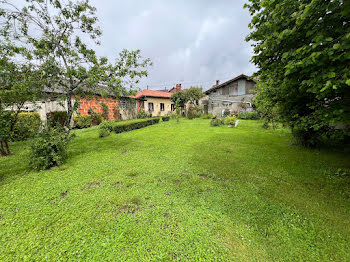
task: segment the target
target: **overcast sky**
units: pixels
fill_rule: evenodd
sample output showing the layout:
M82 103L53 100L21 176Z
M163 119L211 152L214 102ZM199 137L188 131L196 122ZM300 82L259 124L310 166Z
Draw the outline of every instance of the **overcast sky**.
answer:
M214 84L216 79L224 81L242 73L250 75L255 71L255 67L249 62L252 52L251 45L244 40L249 31L248 25L250 18L248 11L243 8L244 0L176 0L171 1L165 0L122 0L92 0L93 5L97 8L100 26L103 32L102 45L98 47L98 54L106 56L112 59L124 48L131 50L141 49L143 57L150 57L154 65L149 70L149 76L141 82L139 88L144 89L148 84L150 89L161 89L165 87L170 88L177 83L182 83L185 88L196 85L201 85L205 90Z

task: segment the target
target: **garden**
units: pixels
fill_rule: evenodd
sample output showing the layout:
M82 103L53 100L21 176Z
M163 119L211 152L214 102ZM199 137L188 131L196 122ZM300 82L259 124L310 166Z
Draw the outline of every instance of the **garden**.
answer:
M295 145L289 128L264 129L262 120L241 120L237 128L229 128L225 125L210 127L210 119L191 119L179 118L179 124L176 120L164 121L127 132L115 133L116 126L124 126L127 121L113 123L113 130L106 136L99 138L101 126L72 130L73 137L68 146L68 158L62 165L38 172L29 168L27 159L30 152L31 141L15 141L10 144L14 155L0 158L0 261L28 260L100 260L165 261L174 260L233 261L237 260L286 261L306 260L311 261L349 261L350 235L350 198L349 153L310 149ZM141 119L129 122L143 123L149 121Z

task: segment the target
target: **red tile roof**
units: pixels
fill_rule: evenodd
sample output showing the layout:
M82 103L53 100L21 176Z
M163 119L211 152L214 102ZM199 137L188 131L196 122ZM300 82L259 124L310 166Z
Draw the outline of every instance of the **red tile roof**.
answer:
M136 95L136 98L149 97L155 97L166 98L170 98L172 94L173 93L163 91L149 90L141 90L143 91L139 91Z

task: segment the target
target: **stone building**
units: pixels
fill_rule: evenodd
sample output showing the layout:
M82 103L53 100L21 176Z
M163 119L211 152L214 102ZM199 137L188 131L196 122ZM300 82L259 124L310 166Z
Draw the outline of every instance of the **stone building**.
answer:
M254 80L243 74L241 74L221 84L217 80L216 85L206 91L205 92L207 101L204 105L204 110L213 115L221 116L224 110L228 108L232 111L252 111L252 100L254 96L253 91L256 84Z

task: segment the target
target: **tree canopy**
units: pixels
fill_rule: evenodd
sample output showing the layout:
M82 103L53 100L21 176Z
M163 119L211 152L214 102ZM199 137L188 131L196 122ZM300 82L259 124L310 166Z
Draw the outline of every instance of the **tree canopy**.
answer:
M260 81L257 98L261 106L275 107L281 120L288 123L292 128L294 134L300 137L304 144L313 145L319 144L325 138L337 138L342 140L349 134L350 104L350 2L341 0L328 1L320 0L284 0L280 1L268 0L249 0L249 4L245 4L253 17L249 26L252 30L246 41L253 42L254 54L252 60L258 69L257 75Z
M78 1L51 0L47 1L35 0L28 0L23 8L18 7L7 0L3 0L0 12L2 27L2 37L14 43L19 43L28 50L30 55L36 63L41 65L41 69L48 80L47 87L53 90L61 89L65 94L68 108L67 113L67 119L65 125L69 128L73 112L73 104L72 97L77 94L82 95L92 93L113 94L117 96L133 91L140 78L147 75L146 67L151 64L149 59L141 60L140 50L133 51L123 50L113 64L105 57L98 57L95 51L91 45L100 45L99 37L103 34L97 24L96 8L91 5L88 0Z
M186 92L187 97L188 101L192 104L198 105L200 99L204 97L205 96L203 92L201 87L190 87Z

